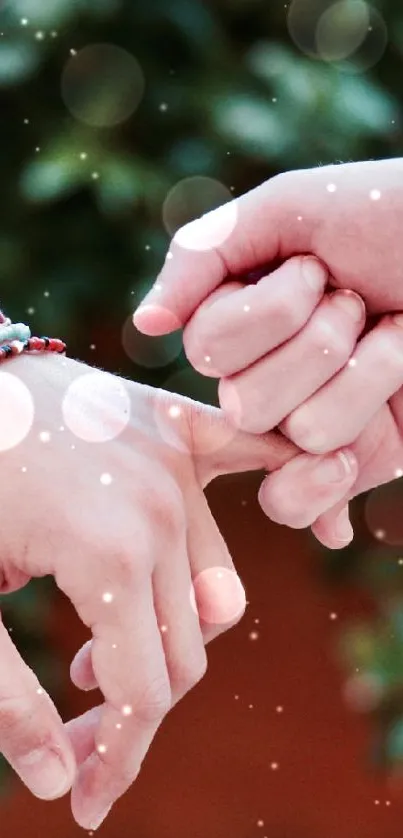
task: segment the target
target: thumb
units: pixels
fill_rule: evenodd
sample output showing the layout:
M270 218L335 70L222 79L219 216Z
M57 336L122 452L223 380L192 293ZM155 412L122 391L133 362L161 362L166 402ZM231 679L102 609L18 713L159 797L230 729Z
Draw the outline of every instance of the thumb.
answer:
M276 430L260 435L250 434L233 427L222 410L193 401L188 404L189 411L188 416L191 438L191 445L199 479L203 488L219 475L264 469L271 471L281 468L288 461L301 452L296 446Z
M277 176L243 196L222 206L180 229L174 237L167 259L154 287L146 296L133 316L134 325L142 332L150 336L163 335L183 327L199 306L229 275L234 276L245 274L272 262L280 256L283 261L297 253L310 252L310 234L306 221L298 224L298 214L302 193L296 188L298 184L298 173L291 173L292 177Z

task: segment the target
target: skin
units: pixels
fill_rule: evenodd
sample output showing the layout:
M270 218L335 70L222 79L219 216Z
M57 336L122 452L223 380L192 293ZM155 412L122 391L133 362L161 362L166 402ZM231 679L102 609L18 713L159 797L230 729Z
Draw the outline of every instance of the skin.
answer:
M347 446L351 453L358 452L360 475L347 497L394 478L402 459L398 444L381 464L373 459L373 434L378 442L389 432L400 439L403 374L402 317L378 316L403 309L403 241L399 231L403 222L402 159L340 165L286 173L271 180L229 205L189 225L177 234L157 283L134 315L135 326L147 334L163 334L183 326L185 348L191 364L203 374L219 378L220 404L235 426L258 434L278 426L291 441L310 454L325 454ZM277 520L294 526L297 519L313 525L318 537L329 546L340 546L340 537L352 537L345 503L335 508L312 506L309 511L303 497L298 513L295 489L297 462L267 479L259 497L264 510ZM315 457L305 458L300 464L306 491L314 482ZM215 245L209 233L221 230L227 231ZM260 278L251 285L247 275L260 268ZM233 214L236 208L236 223L229 227L227 209ZM310 261L295 254L310 255ZM290 513L290 497L295 505Z
M0 621L0 750L33 794L43 799L57 799L72 789L71 802L75 822L87 829L97 829L112 804L133 782L156 732L171 707L200 680L206 669L205 645L239 620L245 608L245 593L202 491L219 474L257 469L276 470L296 454L297 448L277 433L258 436L235 430L221 411L166 392L121 379L72 360L50 355L13 358L1 374L4 402L0 419L2 544L0 590L3 594L20 588L32 578L51 574L89 630L90 639L72 662L71 677L80 689L101 688L103 704L64 725L53 703L19 655L5 626ZM28 388L34 403L32 427L16 445L6 443L22 416L22 401L13 397L13 382ZM106 441L95 441L94 435L104 428L122 429ZM66 414L66 393L81 380L86 383L75 395ZM87 377L95 374L99 389L95 398ZM112 478L109 486L99 480L107 472ZM122 388L127 395L129 408L121 398ZM119 394L109 388L119 383Z

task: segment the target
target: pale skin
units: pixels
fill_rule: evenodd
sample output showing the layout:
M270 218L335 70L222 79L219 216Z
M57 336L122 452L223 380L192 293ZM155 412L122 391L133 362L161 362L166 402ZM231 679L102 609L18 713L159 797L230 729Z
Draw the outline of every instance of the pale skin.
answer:
M219 244L197 248L191 243L203 241L203 230L219 229L225 219L225 209L204 217L177 234L156 285L134 315L135 326L149 335L160 335L184 326L184 345L191 364L203 374L219 378L220 405L235 426L258 434L278 426L286 436L307 453L265 479L259 497L263 510L278 522L298 527L311 526L324 545L338 548L353 537L348 518L347 500L360 492L393 479L403 471L403 317L398 313L403 307L403 159L337 165L282 174L236 200L236 222ZM332 509L328 482L323 475L321 493L314 454L325 455L337 450L350 460L350 473L338 485L347 489ZM250 272L266 266L262 279L245 287L245 279ZM363 336L367 315L379 315L379 321Z
M62 407L70 386L95 370L62 356L19 356L2 367L1 466L2 551L0 565L0 589L3 594L19 588L32 578L52 574L58 586L69 598L92 637L72 662L71 677L80 689L101 688L105 703L64 726L55 707L19 654L5 626L0 623L0 750L35 796L52 800L72 790L72 812L79 826L96 830L112 805L134 781L155 734L167 712L203 675L206 668L205 645L239 620L245 608L245 594L224 541L210 512L202 489L219 474L258 469L276 470L296 453L295 446L276 433L258 437L233 428L221 410L97 371L101 387L94 405L87 382L73 401L73 413L67 427ZM10 448L4 441L19 420L21 404L8 397L10 382L18 379L27 387L34 400L33 424L26 436ZM103 442L85 435L106 427L118 427L123 409L125 426L117 435ZM125 389L131 409L105 389L112 379ZM77 436L72 421L85 430Z

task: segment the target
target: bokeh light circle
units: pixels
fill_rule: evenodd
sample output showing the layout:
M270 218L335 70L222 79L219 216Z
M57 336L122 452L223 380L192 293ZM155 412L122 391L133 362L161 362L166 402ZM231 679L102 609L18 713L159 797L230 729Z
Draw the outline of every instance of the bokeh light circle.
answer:
M2 409L0 413L0 451L6 451L12 449L22 442L31 430L34 418L34 404L32 396L27 386L16 375L6 372L0 372L0 386L2 394Z
M65 394L62 404L63 415L66 426L78 437L87 442L104 442L116 438L126 427L130 421L131 403L127 390L120 379L108 373L96 372L83 375L74 380L69 386Z
M245 590L239 577L235 571L225 567L218 566L206 569L197 574L193 580L190 592L190 600L192 608L204 622L210 625L225 625L239 619L245 611L246 603Z
M402 514L403 502L403 481L395 481L381 486L371 491L366 500L365 505L365 520L370 531L376 540L389 545L398 546L403 545L403 518Z
M378 10L364 0L297 0L293 0L288 11L287 21L289 33L296 46L305 54L313 58L319 58L335 65L338 70L354 73L364 72L374 66L381 59L387 44L388 34L385 22Z
M182 179L170 190L163 204L163 222L168 233L173 236L176 244L183 248L196 251L207 251L222 244L234 231L238 216L237 205L229 189L222 183L212 178L199 176Z
M64 103L76 119L92 127L105 128L114 126L125 121L134 113L141 101L144 93L145 85L143 72L135 57L125 50L112 44L94 44L84 48L69 59L63 71L61 86Z
M180 354L183 348L182 331L173 333L159 337L150 337L143 334L134 326L132 316L129 316L123 325L121 338L123 347L128 357L136 364L150 369L163 367L174 361Z

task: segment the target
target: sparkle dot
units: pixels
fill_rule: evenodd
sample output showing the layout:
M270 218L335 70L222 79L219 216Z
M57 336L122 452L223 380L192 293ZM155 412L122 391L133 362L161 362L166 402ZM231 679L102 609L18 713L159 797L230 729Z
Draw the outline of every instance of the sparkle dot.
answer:
M91 349L89 350L93 350L92 351L96 349L96 345L95 344L91 344L89 348Z
M298 216L297 220L300 221L302 221L302 216Z
M44 692L45 691L41 688L38 688L36 691L38 695L42 695Z
M132 706L128 705L124 705L122 709L122 714L125 716L130 716L132 713Z
M250 306L248 305L244 305L243 309L245 312L249 312L250 310Z
M272 770L278 770L279 766L280 765L276 762L272 762L270 767L271 767Z
M115 649L117 648L117 644L112 644L112 648Z
M116 728L120 730L122 728L122 724L121 723L117 723L116 726Z
M52 38L56 38L58 34L57 31L56 32L55 30L51 32L51 36Z
M160 630L162 633L166 633L167 631L168 630L166 625L162 625L160 626Z
M255 624L259 624L260 623L260 619L259 618L255 618L254 621Z
M173 418L176 418L180 416L181 412L181 411L180 407L176 405L172 405L168 410L169 415Z
M24 473L28 472L27 471L27 467L23 466L25 467L22 467L21 471Z
M97 747L97 751L100 753L106 753L107 747L106 749L106 745L102 744L99 744Z
M43 31L37 31L35 34L35 38L38 40L44 40L44 38L45 36Z
M84 152L80 153L80 159L82 160L86 160L88 158L88 154Z
M385 805L388 806L392 805L391 804L391 802L389 801L385 801Z
M399 560L398 558L398 563L399 565L403 565L403 560L401 557Z
M376 800L374 801L375 805L379 805L380 801L378 800Z
M327 185L327 190L329 193L333 193L335 192L337 188L335 184L331 183Z
M283 712L283 706L280 705L276 707L276 712L280 714L281 713Z
M60 430L61 432L65 430L64 426L60 426L59 428L59 432Z
M254 705L253 704L249 704L248 707L249 709L253 709Z
M145 247L145 250L148 251L152 248L150 246L148 243Z
M50 433L47 431L41 431L39 435L40 440L45 443L49 442L51 437Z
M168 109L168 104L164 102L160 104L159 109L162 112L166 112Z
M33 315L35 312L35 308L31 307L30 306L27 310L27 312L28 314Z
M355 358L350 358L348 362L348 366L351 368L356 366L357 364L357 362Z
M50 293L50 292L46 290L45 292L44 290L44 297L49 297Z
M239 696L237 693L235 696L234 694L234 699L237 700L239 700Z
M173 258L173 254L170 252L168 252L166 258L168 260L172 260Z
M154 286L153 290L157 291L161 291L162 289L162 284L160 283L155 283Z
M375 201L380 199L381 197L381 193L378 189L374 189L370 191L370 196L371 200Z
M398 478L402 477L403 475L403 469L399 468L398 467L395 471L395 477Z
M29 22L27 18L22 18L21 21L21 25L23 26L27 26Z
M35 150L36 153L39 153L41 149L39 148L41 147L36 147Z
M338 616L337 613L333 612L329 615L330 620L336 620Z
M110 592L105 592L102 596L102 600L106 603L111 603L113 599L113 594Z
M257 826L261 828L262 827L264 826L264 821L262 820L258 820L257 822Z
M324 354L327 355L329 354L329 349L325 348L324 350Z
M273 103L276 103L278 101L276 97L273 97L272 100Z
M253 631L249 633L249 639L253 641L255 641L259 638L259 634L257 631Z
M29 119L24 119L24 124L26 125L30 123Z
M70 49L70 55L75 56L77 55L77 51L73 49Z
M108 473L103 473L100 478L100 481L102 485L110 485L112 482L112 476Z
M93 172L91 176L93 180L98 180L99 178L99 173L97 172Z
M375 537L379 540L383 540L384 539L386 534L385 530L381 529L377 529L374 533Z
M210 363L211 361L211 356L207 355L205 357L204 355L204 360L206 363Z

